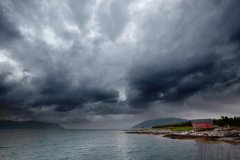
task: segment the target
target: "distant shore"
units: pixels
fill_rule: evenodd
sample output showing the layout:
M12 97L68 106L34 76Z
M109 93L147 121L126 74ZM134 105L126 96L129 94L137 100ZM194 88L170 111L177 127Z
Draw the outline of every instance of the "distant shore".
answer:
M146 134L157 135L161 135L164 137L174 139L188 140L192 140L204 142L223 142L227 143L236 144L240 145L240 128L233 127L229 128L219 127L212 130L204 131L193 131L193 130L185 132L179 132L168 130L147 129L139 129L124 131L128 134Z

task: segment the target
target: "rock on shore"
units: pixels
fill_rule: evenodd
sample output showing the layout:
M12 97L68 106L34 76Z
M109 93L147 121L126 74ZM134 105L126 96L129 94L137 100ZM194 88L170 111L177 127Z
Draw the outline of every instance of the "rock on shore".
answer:
M227 142L231 143L240 144L240 128L233 127L229 128L219 127L212 130L205 131L201 131L195 132L197 131L181 132L177 132L169 130L157 130L153 129L143 130L137 130L129 131L125 132L131 134L145 134L162 135L165 137L169 138L178 139L193 139L207 141L212 141Z

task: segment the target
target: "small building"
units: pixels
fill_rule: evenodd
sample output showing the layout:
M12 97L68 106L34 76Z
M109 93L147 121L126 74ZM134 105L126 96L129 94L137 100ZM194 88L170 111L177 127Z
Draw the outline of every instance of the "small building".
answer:
M205 130L209 130L214 128L213 121L212 119L194 119L196 120L191 120L193 128L195 131Z

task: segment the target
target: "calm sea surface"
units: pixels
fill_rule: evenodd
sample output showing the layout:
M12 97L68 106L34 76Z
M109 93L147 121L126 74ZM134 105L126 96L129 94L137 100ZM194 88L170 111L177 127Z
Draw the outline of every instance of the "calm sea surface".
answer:
M213 144L198 142L191 140L174 140L151 135L142 135L126 134L120 131L104 130L73 130L55 131L33 130L0 130L0 160L240 160L240 145L234 145L221 143L219 144Z

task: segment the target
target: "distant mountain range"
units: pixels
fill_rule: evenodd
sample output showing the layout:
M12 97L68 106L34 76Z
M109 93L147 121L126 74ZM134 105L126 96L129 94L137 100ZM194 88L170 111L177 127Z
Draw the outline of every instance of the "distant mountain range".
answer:
M29 121L14 121L6 120L4 121L0 121L0 129L64 129L64 128L57 124L43 122Z
M186 119L176 118L160 118L158 119L153 119L144 121L132 127L132 128L136 129L137 128L152 128L154 126L161 126L165 125L176 124L190 121Z

